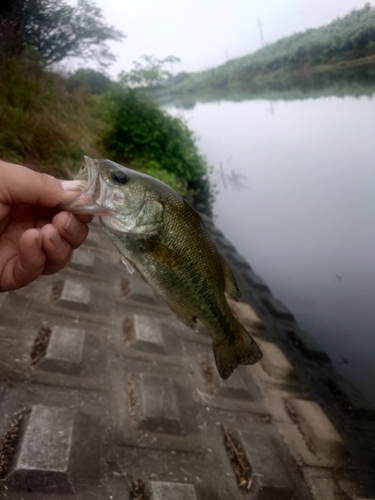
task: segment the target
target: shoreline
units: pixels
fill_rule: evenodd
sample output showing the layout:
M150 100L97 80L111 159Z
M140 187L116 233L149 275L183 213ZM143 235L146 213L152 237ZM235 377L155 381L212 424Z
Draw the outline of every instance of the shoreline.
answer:
M243 73L242 77L229 77L224 81L219 79L215 84L215 77L213 72L210 84L203 85L189 80L177 86L162 87L147 92L148 96L156 101L159 105L164 106L171 104L188 108L194 107L196 102L212 102L220 100L239 101L256 99L277 100L282 100L314 98L331 95L341 96L348 95L373 95L375 91L375 56L369 56L365 58L350 60L345 60L334 63L315 66L306 65L299 69L279 68L271 72L267 71L255 70L250 74Z

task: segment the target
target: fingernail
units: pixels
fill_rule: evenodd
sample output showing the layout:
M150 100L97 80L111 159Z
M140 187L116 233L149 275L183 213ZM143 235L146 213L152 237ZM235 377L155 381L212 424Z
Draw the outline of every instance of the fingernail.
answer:
M79 192L86 187L86 182L84 181L72 180L74 181L61 181L62 188L66 191L75 191Z
M57 250L63 249L62 248L64 244L63 240L61 239L56 226L54 228L54 233L50 240Z
M70 213L69 212L69 217L67 222L66 225L63 226L63 227L66 231L69 227L71 223L72 218L72 214Z
M42 230L40 229L39 228L39 232L35 239L37 241L41 240L42 238Z
M78 233L80 229L80 225L78 224L72 223L74 219L73 220L73 216L70 212L69 214L69 218L65 226L63 226L63 229L65 229L69 235L74 237Z

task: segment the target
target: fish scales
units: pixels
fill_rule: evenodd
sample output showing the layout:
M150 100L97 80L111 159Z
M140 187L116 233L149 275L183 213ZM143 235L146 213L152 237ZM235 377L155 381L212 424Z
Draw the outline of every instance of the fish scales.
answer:
M65 207L76 213L90 213L100 215L101 227L119 250L127 266L136 270L154 290L164 298L171 309L183 323L195 330L197 318L205 325L211 335L217 368L222 378L227 378L238 364L251 364L261 359L261 351L250 335L231 313L224 293L238 300L239 292L233 276L211 239L199 214L170 187L158 180L107 160L92 160L85 157L83 166L77 178L86 181L81 196Z
M164 208L168 205L170 209L164 210L161 230L149 242L144 241L142 246L137 239L117 235L117 247L121 247L126 258L133 263L149 284L166 299L169 305L176 310L184 309L191 321L205 311L205 323L212 325L227 322L226 317L230 317L226 300L224 296L225 290L225 282L221 267L221 260L215 246L209 237L201 219L182 199L176 200L172 196L164 200ZM161 259L158 250L154 250L155 242L172 251ZM217 276L215 288L211 286L213 276Z

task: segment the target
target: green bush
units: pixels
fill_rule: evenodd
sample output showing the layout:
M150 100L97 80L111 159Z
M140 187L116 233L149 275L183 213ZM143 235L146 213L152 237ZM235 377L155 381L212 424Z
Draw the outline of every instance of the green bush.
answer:
M104 132L104 144L110 155L115 161L133 166L168 183L183 195L189 194L194 204L207 213L211 213L211 198L207 176L208 166L205 160L199 153L193 134L181 119L170 115L158 107L155 103L148 99L138 91L130 89L109 92L99 98L99 104L102 111L102 119L108 123L107 128Z
M145 158L138 158L130 163L129 167L135 170L139 171L156 178L167 184L177 191L180 195L184 196L187 192L187 183L177 178L174 173L169 172L162 167L157 161L144 159Z

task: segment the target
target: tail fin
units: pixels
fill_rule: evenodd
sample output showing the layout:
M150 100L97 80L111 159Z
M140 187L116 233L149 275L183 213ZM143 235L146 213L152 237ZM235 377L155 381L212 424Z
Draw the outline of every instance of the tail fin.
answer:
M239 364L243 365L254 364L262 358L262 353L259 347L254 340L242 325L238 323L238 329L235 334L235 335L230 338L232 339L222 343L213 343L213 347L216 364L219 374L223 379L227 379Z

